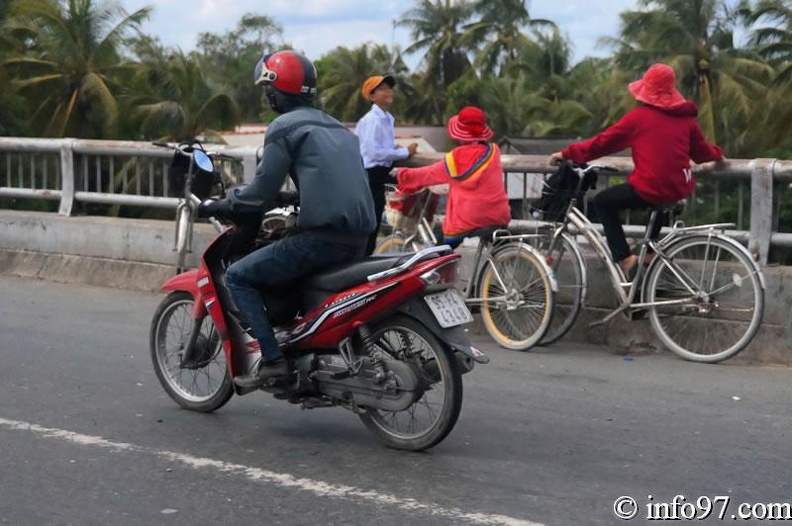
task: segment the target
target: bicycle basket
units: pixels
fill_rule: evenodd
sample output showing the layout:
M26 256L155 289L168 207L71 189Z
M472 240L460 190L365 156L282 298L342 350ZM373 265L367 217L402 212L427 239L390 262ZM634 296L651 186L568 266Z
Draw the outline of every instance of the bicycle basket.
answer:
M390 189L386 191L386 219L388 224L408 235L414 234L421 219L420 214L427 200L432 198L432 194L428 191L423 191L417 194L406 194L394 189ZM430 212L433 218L435 207L430 205L427 210L427 216ZM430 223L433 221L430 217Z
M530 213L536 219L555 222L561 222L573 197L577 198L578 202L581 202L587 190L595 188L597 175L595 171L587 172L578 192L578 176L568 164L564 164L543 183L541 196L531 204Z
M168 197L180 197L184 195L185 186L190 165L190 159L186 155L176 152L173 156L167 170L168 184ZM203 201L211 195L216 186L221 184L222 180L220 176L217 172L210 172L202 170L196 166L193 167L193 177L190 191ZM188 153L193 152L193 147L187 147L184 151Z

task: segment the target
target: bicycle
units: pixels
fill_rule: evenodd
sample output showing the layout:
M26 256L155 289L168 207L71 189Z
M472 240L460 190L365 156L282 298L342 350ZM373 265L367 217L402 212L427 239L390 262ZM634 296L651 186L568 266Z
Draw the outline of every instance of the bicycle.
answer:
M604 165L578 165L568 163L577 177L575 191L558 195L566 206L561 218L538 227L535 244L559 279L559 290L565 292L564 309L554 312L554 325L547 341L560 339L572 326L584 304L588 284L584 258L575 238L570 232L570 225L583 236L604 263L618 303L616 308L592 326L606 323L622 312L630 321L646 313L654 332L665 347L688 361L716 363L732 357L745 348L757 333L763 317L765 280L760 268L748 250L724 232L734 224L722 223L686 227L682 221L675 221L667 234L657 240L650 239L649 235L661 212L667 212L669 207L652 207L649 222L639 246L637 272L631 281L614 261L607 243L576 204L585 191L583 185L587 175L616 170Z
M554 307L556 284L555 276L539 252L524 240L525 236L513 235L505 228L490 227L476 230L470 237L479 239L473 264L469 269L462 293L465 303L474 311L479 310L486 330L497 343L506 349L526 351L541 340L551 324ZM411 196L399 196L392 189L389 193L390 199L398 199L409 206L402 207L402 217L392 218L393 230L390 236L377 247L375 254L398 252L417 252L424 248L437 245L428 213L432 194L428 188Z
M193 231L195 207L190 204L189 188L193 188L193 193L203 199L208 198L214 188L219 187L222 191L225 186L223 179L215 169L215 160L222 161L240 162L239 158L219 152L207 151L199 140L174 144L153 141L152 145L173 150L173 157L168 170L168 182L169 196L179 198L176 210L176 221L173 251L176 253L175 262L176 274L182 273L187 270L186 262L187 254L191 252L193 240ZM219 232L223 227L214 219L209 220Z
M409 251L417 252L424 248L437 245L438 241L434 233L433 226L434 213L439 195L447 192L448 185L438 185L432 188L426 188L414 194L406 194L399 192L395 185L386 185L386 212L387 222L392 228L391 235L374 249L374 254Z

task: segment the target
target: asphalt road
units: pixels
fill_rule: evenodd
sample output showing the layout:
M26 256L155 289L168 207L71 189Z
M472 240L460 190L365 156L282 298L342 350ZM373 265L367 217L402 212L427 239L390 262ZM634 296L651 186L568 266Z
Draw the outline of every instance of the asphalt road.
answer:
M150 364L147 341L150 318L162 295L0 277L0 523L22 526L61 525L180 525L249 524L398 525L489 524L606 525L622 523L614 514L614 502L621 496L634 498L637 515L630 523L657 523L646 518L667 515L707 517L704 523L755 522L737 516L785 514L792 499L792 369L749 366L691 364L669 354L621 356L601 347L558 345L525 353L508 352L480 339L493 361L465 376L465 399L459 423L447 439L429 452L414 454L384 449L355 416L341 409L303 410L260 393L239 397L214 414L197 414L179 409L161 390ZM631 512L632 501L624 500L618 510Z

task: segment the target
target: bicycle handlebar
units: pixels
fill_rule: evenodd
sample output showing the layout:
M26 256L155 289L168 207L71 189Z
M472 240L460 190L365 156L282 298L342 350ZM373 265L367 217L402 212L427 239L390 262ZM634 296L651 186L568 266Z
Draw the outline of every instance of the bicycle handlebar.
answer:
M191 156L191 152L185 151L189 148L192 149L196 149L195 143L189 144L187 143L173 144L157 141L155 141L150 144L159 147L173 149L174 151L186 156ZM213 151L205 150L201 144L197 147L213 160L225 160L237 162L243 160L239 157L235 156L219 151Z
M617 173L618 169L614 168L614 167L602 164L580 164L573 162L575 161L566 160L567 165L573 170L579 174L584 175L592 171L600 171L604 172Z

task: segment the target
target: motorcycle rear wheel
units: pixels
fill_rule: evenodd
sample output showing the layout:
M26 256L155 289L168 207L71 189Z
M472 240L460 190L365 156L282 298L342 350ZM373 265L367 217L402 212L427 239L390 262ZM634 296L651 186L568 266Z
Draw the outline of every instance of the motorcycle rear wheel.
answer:
M163 388L176 403L186 409L202 412L210 412L220 408L230 400L234 392L220 338L210 318L204 318L197 344L201 346L199 367L187 369L181 367L184 350L189 338L193 322L191 315L194 302L192 295L183 291L171 292L160 304L153 317L150 332L150 351L155 373Z
M401 360L415 365L428 385L420 398L403 411L389 411L370 409L359 416L367 428L373 432L389 447L402 450L421 451L433 447L445 438L456 424L462 406L463 390L461 372L452 351L445 346L424 326L414 319L404 316L393 316L372 327L373 344L391 358ZM387 359L384 366L387 370Z

